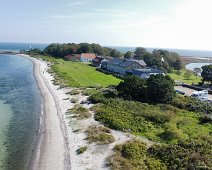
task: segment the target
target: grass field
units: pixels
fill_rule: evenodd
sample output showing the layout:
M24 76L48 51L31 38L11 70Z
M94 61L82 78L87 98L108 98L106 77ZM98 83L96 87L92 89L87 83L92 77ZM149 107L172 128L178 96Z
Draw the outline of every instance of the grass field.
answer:
M176 73L176 71L173 71L173 73L169 73L166 75L169 75L172 79L177 80L178 80L185 83L190 84L195 83L193 84L198 84L198 82L201 82L201 77L199 76L196 77L194 74L187 80L184 76L184 75L186 71L186 69L182 69L180 70L181 74L178 76Z
M49 61L53 61L55 63L52 68L60 78L62 78L66 85L73 87L106 87L110 85L118 85L121 80L111 75L107 75L100 72L96 71L96 68L84 63L79 62L65 61L61 59L54 59L48 58Z

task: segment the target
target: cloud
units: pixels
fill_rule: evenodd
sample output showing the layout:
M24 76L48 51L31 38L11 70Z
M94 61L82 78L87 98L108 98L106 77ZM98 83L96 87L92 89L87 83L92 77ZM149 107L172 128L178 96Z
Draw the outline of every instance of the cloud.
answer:
M76 7L82 6L86 4L85 2L71 2L73 3L69 3L68 6L74 8L78 8Z

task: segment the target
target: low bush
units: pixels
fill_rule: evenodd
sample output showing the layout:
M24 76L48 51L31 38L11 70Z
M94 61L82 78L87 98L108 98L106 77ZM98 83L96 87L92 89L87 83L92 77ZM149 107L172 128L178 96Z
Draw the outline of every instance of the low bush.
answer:
M97 91L97 89L95 88L87 88L83 90L82 93L82 94L86 96L90 96L96 93Z
M78 102L78 99L73 98L69 101L71 101L71 103L75 103Z
M90 126L86 131L87 136L86 140L87 140L91 143L96 142L94 143L101 144L107 144L111 143L115 141L115 138L109 133L111 132L109 128L102 126Z
M71 95L76 95L80 94L80 90L76 89L75 89L71 90L72 91L65 93Z
M80 105L74 105L76 106L72 109L68 111L71 112L75 115L73 116L79 120L86 119L86 118L90 118L92 115L89 111L89 110L85 108Z
M205 116L201 116L200 119L200 123L205 124L203 123L208 123L212 124L212 118L207 115L203 115Z
M87 149L87 147L85 145L84 147L80 147L80 148L76 150L77 154L81 154L85 152Z
M207 140L203 141L198 139L199 140L185 141L180 141L180 142L176 144L164 145L155 145L148 149L148 154L160 160L167 165L168 165L169 169L201 169L200 167L204 167L203 169L208 169L212 168L212 145L211 141L207 141Z
M208 114L212 114L212 104L210 103L193 98L184 96L183 97L181 96L176 96L172 102L171 103L172 105L181 109L185 109L189 111L192 111L200 113Z
M114 146L114 150L115 154L114 154L108 158L108 160L110 167L114 170L126 170L133 169L138 170L143 169L145 170L150 169L157 170L155 169L163 170L167 169L165 165L158 159L153 158L148 155L147 154L147 149L146 144L140 141L130 141L124 144Z

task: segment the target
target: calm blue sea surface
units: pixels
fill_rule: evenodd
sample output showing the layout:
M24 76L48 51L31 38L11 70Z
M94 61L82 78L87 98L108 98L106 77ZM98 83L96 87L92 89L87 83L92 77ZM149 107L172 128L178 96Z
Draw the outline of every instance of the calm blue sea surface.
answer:
M204 57L211 58L212 56L212 51L207 51L197 50L181 49L175 49L161 48L163 49L171 52L175 52L179 54L181 56L199 57ZM134 52L136 48L137 47L129 47L113 46L108 46L108 47L117 49L118 50L125 53L125 52L130 51ZM159 48L149 48L143 47L147 49L147 51L151 52L155 49L161 49Z
M29 50L30 48L30 47L34 49L34 48L38 48L38 49L42 50L48 46L48 44L44 44L28 43L6 43L0 42L0 51L10 51L19 52L21 50Z
M37 48L41 50L45 49L49 44L45 44L31 43L10 43L0 42L0 51L13 51L17 52L21 50L29 50L31 46L31 48ZM175 52L182 56L199 57L212 57L212 50L210 51L195 50L187 49L175 49L161 48L167 50L171 52ZM126 51L130 51L134 52L136 48L137 47L132 47L114 46L104 46L107 47L114 48L124 53L128 52ZM151 52L155 49L161 49L156 47L155 48L143 47L145 48L150 52Z
M0 170L8 169L13 170L18 170L27 169L37 137L38 133L39 125L39 120L41 109L41 100L39 91L37 85L36 81L33 74L33 63L29 60L25 58L13 55L0 55Z
M203 66L207 65L211 65L212 63L190 63L186 65L185 68L189 70L192 70L193 72L194 68L201 68Z

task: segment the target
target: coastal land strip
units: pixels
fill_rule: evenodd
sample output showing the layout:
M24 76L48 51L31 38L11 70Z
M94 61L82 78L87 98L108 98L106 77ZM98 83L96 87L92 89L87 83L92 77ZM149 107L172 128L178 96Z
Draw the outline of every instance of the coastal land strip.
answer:
M83 120L77 120L66 116L67 111L84 101L90 96L86 96L81 93L77 95L71 95L67 93L77 88L62 88L58 85L53 84L54 77L48 72L49 67L47 62L42 60L33 58L26 55L20 55L29 59L34 62L34 72L43 101L43 107L44 113L42 114L41 127L39 131L38 140L33 153L28 169L37 170L63 170L78 169L76 170L94 169L105 170L110 168L106 164L106 159L112 155L114 146L136 138L135 136L128 133L112 130L111 131L112 136L116 139L113 143L105 145L98 145L94 143L89 144L89 143L86 139L86 130L92 126L102 126L99 122L94 120L94 112L90 111L92 115L90 118ZM87 149L85 153L79 155L76 151L85 146ZM82 104L83 107L89 110L94 104ZM150 145L154 144L145 138L138 138ZM79 100L75 104L71 102L72 98Z

